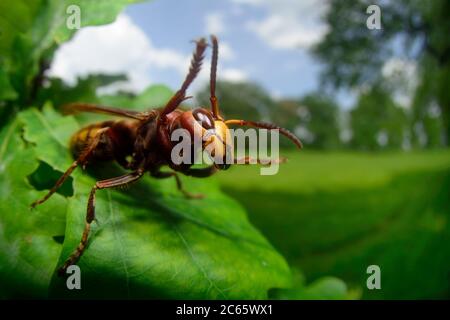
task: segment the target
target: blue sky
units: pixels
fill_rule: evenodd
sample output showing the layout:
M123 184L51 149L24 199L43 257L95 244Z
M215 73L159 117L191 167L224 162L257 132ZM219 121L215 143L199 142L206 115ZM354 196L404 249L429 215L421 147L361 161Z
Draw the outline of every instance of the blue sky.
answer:
M133 20L137 24L149 35L157 46L168 47L184 52L189 53L192 48L188 45L188 40L196 38L200 35L208 34L208 30L207 21L208 17L220 19L219 35L220 40L229 44L233 51L234 59L227 61L220 60L222 67L236 68L245 72L250 80L260 83L273 94L278 95L297 96L317 88L318 81L319 65L304 48L295 48L295 44L287 48L274 48L266 42L247 26L251 21L263 21L270 13L267 7L256 5L251 5L243 3L235 3L229 0L221 1L195 0L190 1L164 0L130 6L126 11ZM176 86L178 82L169 76L162 74L163 81Z
M130 79L129 83L118 85L122 88L138 91L153 83L163 83L175 89L179 86L187 70L193 46L190 40L213 33L218 36L221 44L218 77L230 81L250 80L259 83L274 97L298 97L318 89L321 65L309 52L310 47L322 38L326 31L326 27L319 18L326 12L325 1L319 0L191 0L187 1L173 0L157 0L148 2L130 5L113 24L106 26L85 28L79 31L71 42L64 45L57 53L50 72L70 82L74 82L77 76L83 76L92 72L126 72ZM191 90L194 92L207 83L209 62L205 61L204 70ZM339 97L340 103L349 104L351 100L346 93Z

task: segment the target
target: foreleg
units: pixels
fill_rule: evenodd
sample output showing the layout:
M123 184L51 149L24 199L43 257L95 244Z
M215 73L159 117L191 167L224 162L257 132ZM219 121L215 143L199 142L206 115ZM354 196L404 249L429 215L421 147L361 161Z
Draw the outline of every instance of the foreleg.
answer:
M86 216L85 227L79 244L74 251L64 263L62 267L58 271L60 275L65 274L66 269L71 265L75 264L79 259L83 253L87 245L92 221L96 220L95 219L95 194L98 189L104 189L117 187L121 186L126 185L139 179L143 174L143 172L138 170L134 172L117 177L109 179L96 182L95 186L91 190L88 202Z
M100 129L92 141L66 171L57 181L55 184L48 192L44 197L32 203L31 206L33 208L40 204L41 204L51 197L66 180L79 165L83 166L87 161L89 157L96 148L101 140L104 134L110 127L106 127L101 129Z

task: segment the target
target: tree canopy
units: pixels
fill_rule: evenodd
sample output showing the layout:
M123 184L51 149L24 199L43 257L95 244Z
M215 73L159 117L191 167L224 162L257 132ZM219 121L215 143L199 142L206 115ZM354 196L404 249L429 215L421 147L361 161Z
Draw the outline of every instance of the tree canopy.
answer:
M367 15L366 10L374 1L364 0L351 1L347 0L331 0L329 10L323 20L329 25L328 32L322 41L314 48L313 52L325 65L322 80L325 85L335 88L352 88L362 86L370 86L383 81L383 66L391 59L396 57L414 62L417 66L416 74L418 85L416 91L411 93L413 99L412 108L414 125L424 127L429 140L437 126L435 122L431 127L427 123L431 122L428 116L430 106L438 106L445 138L441 143L448 143L450 135L449 117L450 101L450 95L446 89L450 79L450 38L447 34L450 30L450 2L445 0L422 1L418 0L401 0L397 1L389 0L377 3L381 10L381 18L382 28L378 30L369 30L366 26ZM431 131L425 129L433 127Z

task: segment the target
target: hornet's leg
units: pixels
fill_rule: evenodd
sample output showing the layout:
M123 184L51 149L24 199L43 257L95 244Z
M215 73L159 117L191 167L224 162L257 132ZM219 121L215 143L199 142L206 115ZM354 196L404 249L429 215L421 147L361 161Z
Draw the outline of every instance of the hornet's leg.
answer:
M44 197L32 203L31 206L33 208L40 204L41 204L51 197L79 165L83 166L85 164L89 157L96 148L101 140L104 134L110 127L106 127L101 129L100 129L92 141L66 171L57 181L55 184L48 192Z
M64 263L62 267L58 271L59 275L64 275L67 268L71 265L75 264L79 259L83 253L87 245L88 241L88 237L90 230L92 221L95 219L95 196L96 190L101 189L112 188L121 186L126 185L139 179L143 175L143 171L137 171L121 176L96 182L95 186L91 190L88 202L86 216L85 227L79 244L75 250Z

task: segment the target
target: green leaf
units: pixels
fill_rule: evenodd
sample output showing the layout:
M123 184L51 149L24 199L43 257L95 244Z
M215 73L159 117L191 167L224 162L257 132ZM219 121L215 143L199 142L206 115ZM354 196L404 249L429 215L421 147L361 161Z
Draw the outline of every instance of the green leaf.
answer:
M167 86L163 85L152 85L136 96L132 95L128 93L121 93L113 95L104 95L99 97L99 103L105 105L117 107L128 108L136 110L142 111L153 108L160 107L164 106L171 97L173 93Z
M45 296L48 284L51 297L180 298L235 298L266 298L268 289L288 286L290 282L290 271L285 261L249 222L241 206L220 191L215 179L199 179L183 178L184 185L192 192L205 194L207 198L200 200L187 200L177 191L174 180L156 180L146 176L126 190L101 190L97 192L97 214L98 224L94 223L88 248L78 264L82 274L82 290L67 290L65 281L54 274L50 284L50 278L55 267L63 262L78 244L83 229L88 195L96 180L124 173L115 166L98 166L86 173L79 169L73 173L74 196L66 198L57 194L35 210L29 210L29 204L46 193L34 189L27 180L43 162L62 173L73 161L67 148L70 137L78 127L73 117L62 117L47 104L42 113L33 108L21 113L13 126L5 127L1 132L0 158L3 169L0 176L0 203L1 217L0 250L1 282L9 284L5 296L19 280L22 285L15 288L17 295ZM26 290L29 285L38 288L33 294ZM62 227L66 216L65 233Z
M31 27L33 23L33 19L36 15L42 1L10 0L7 0L0 2L0 52L2 57L5 54L10 54L10 50L15 39L19 35L27 32Z
M17 94L13 87L12 86L7 75L4 70L0 69L0 101L11 100L15 99L17 98Z
M302 284L294 288L290 289L279 289L275 291L274 295L277 299L290 300L340 300L347 299L349 295L346 284L341 280L337 278L331 277L324 277L319 279L307 286L305 286Z
M133 107L139 110L145 110L151 108L161 107L165 105L170 98L171 98L173 94L166 86L162 85L153 85L142 92L136 99Z
M55 42L59 44L70 39L77 29L68 28L67 23L72 13L67 11L68 7L74 5L80 7L80 21L81 27L102 25L113 22L118 14L128 5L143 0L98 0L94 1L88 0L5 0L0 3L0 40L0 54L7 56L11 56L14 43L21 36L30 40L32 44L32 55L40 53L52 46Z
M0 68L7 76L7 83L10 83L19 95L19 104L22 109L30 103L30 99L34 98L38 84L34 83L35 78L45 70L45 66L49 64L54 51L59 44L70 39L78 29L68 29L67 22L72 13L66 9L72 5L78 5L81 11L80 18L81 26L98 25L111 23L125 6L138 0L99 0L95 1L85 0L3 0L0 4ZM0 74L0 84L2 79Z
M64 83L62 79L58 78L50 78L48 87L44 88L40 91L36 101L37 105L42 105L47 102L51 102L57 109L65 104L74 102L97 103L101 103L97 97L97 90L102 87L106 86L115 82L128 80L124 74L91 74L89 75L78 79L77 83L73 86Z
M33 149L27 146L21 138L21 123L17 119L0 130L0 271L0 295L6 297L46 297L49 283L62 247L53 237L64 235L66 205L67 201L57 194L49 205L32 211L28 205L41 194L27 182L27 177L37 168L38 162Z
M65 103L77 101L78 102L94 103L109 106L121 108L132 109L138 111L144 111L150 109L164 106L174 93L167 86L161 85L154 85L150 86L138 95L127 92L122 92L111 95L102 95L98 97L95 94L99 84L92 80L101 75L90 76L85 79L80 79L75 87L69 88L64 88L64 85L57 80L59 79L53 79L53 83L61 85L54 86L48 97L53 96L60 107ZM94 122L107 120L112 117L96 114L81 113L76 115L77 120L83 125Z
M80 8L81 18L81 27L107 24L113 22L118 14L128 5L134 3L144 1L142 0L98 0L94 1L90 0L65 0L65 10L70 5L76 5ZM76 30L68 29L65 24L64 25L60 25L55 35L54 39L59 43L66 41L73 35ZM69 14L65 15L69 17Z

